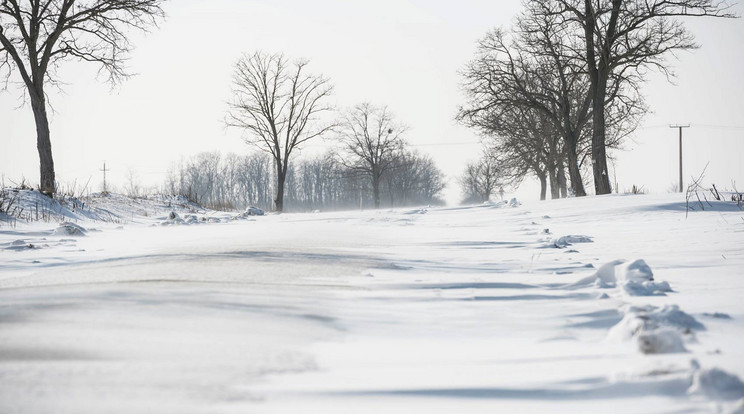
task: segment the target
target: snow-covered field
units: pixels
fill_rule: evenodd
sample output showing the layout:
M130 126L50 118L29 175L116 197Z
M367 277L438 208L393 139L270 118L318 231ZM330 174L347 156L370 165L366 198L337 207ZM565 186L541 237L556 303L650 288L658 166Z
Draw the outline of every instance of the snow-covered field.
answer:
M180 210L170 218L165 203L158 210L131 212L131 219L108 223L81 216L68 226L43 222L0 226L0 413L492 413L496 412L639 413L744 412L744 264L744 213L735 204L716 202L686 216L683 194L636 196L609 196L526 203L496 203L471 207L234 217L226 213Z

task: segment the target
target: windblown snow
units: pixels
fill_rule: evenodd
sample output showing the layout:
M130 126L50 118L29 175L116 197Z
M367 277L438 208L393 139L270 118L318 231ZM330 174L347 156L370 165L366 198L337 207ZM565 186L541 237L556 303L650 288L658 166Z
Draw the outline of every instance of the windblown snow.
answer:
M373 413L614 412L631 413L744 412L744 212L728 203L712 203L710 208L685 215L682 194L631 196L608 196L538 202L507 201L468 207L271 215L252 207L241 213L217 213L178 200L105 197L72 211L59 205L42 212L49 220L5 222L0 229L0 413Z

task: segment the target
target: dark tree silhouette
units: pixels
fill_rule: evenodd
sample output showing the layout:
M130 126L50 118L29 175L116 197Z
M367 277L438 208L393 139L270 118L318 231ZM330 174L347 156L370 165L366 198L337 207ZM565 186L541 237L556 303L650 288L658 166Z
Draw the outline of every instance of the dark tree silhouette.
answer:
M478 129L487 136L504 138L510 134L517 134L518 138L513 144L525 144L524 138L533 136L547 146L545 151L548 155L544 159L551 182L560 188L563 180L559 172L567 167L573 192L577 197L586 195L581 168L589 154L592 122L592 92L582 51L581 38L576 36L575 25L567 24L558 2L534 0L525 2L526 8L511 33L496 29L490 32L479 42L476 58L468 64L463 73L465 79L464 88L469 101L460 111L457 118L467 125ZM624 137L633 132L646 109L637 87L637 80L625 72L610 77L603 107L606 130L606 143L610 148L619 146ZM531 122L536 125L539 121L539 129L549 132L525 134L525 127L519 123ZM525 157L525 163L535 165L536 154L520 151ZM505 145L496 145L503 151L509 152ZM539 179L542 173L532 166Z
M164 0L1 0L0 4L0 69L7 83L13 72L17 72L25 88L34 116L37 134L37 145L40 161L40 190L49 195L55 194L55 173L52 153L45 86L57 84L56 70L65 59L92 62L100 65L100 70L108 74L110 83L116 83L128 76L125 65L126 57L132 47L125 32L128 27L145 30L163 16L161 5Z
M697 48L692 35L685 27L679 17L707 16L718 17L736 17L729 12L730 6L727 2L716 0L683 0L677 1L649 0L532 0L536 3L545 5L560 4L558 8L547 6L568 25L575 23L580 27L579 33L583 34L584 47L583 54L589 79L590 94L592 105L592 141L591 154L596 194L607 194L611 192L606 156L607 136L606 108L612 101L610 96L616 88L624 82L633 83L635 89L642 80L647 69L657 69L668 76L672 74L665 58L672 52Z

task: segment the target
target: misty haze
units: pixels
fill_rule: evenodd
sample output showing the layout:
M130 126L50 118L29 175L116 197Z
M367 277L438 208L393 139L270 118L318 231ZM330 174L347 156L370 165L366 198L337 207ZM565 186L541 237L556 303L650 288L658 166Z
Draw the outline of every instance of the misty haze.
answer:
M536 0L485 1L369 0L0 0L0 413L488 413L499 412L744 413L744 162L742 5L736 1Z

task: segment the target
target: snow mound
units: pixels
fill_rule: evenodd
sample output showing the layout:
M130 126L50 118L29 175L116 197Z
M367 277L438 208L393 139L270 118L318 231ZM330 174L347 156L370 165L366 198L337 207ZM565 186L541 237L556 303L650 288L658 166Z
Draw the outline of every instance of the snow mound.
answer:
M664 281L658 282L654 281L653 273L649 265L642 259L638 259L628 262L624 260L614 260L603 265L591 276L582 279L566 287L571 288L578 288L592 286L600 288L612 288L619 287L623 293L629 296L663 296L667 293L673 291L669 283Z
M175 211L171 211L168 215L160 224L164 226L173 225L189 225L211 223L218 223L222 221L219 218L213 217L208 218L204 216L200 216L192 214L187 214L182 217L177 213Z
M638 259L631 262L618 266L615 273L619 276L620 280L638 282L653 281L653 273L650 267L643 259Z
M618 342L636 341L639 351L646 354L686 352L684 345L685 340L691 342L695 340L694 331L705 330L705 327L692 316L682 311L675 305L669 305L661 308L650 306L631 306L626 309L624 318L609 330L608 339Z
M184 218L186 224L197 224L206 222L206 218L202 217L202 219L195 215L185 215Z
M715 312L713 313L703 313L703 316L718 319L722 319L731 320L732 318L729 314L720 312Z
M54 231L54 235L73 236L85 236L87 231L82 227L76 224L68 222L63 222Z
M243 218L253 216L264 216L265 214L264 210L254 206L250 206L246 208L246 209L243 213L239 214L236 218Z
M504 200L496 202L489 200L482 203L482 206L492 208L503 208L508 207L513 208L521 206L521 204L516 198L512 198L510 201Z
M673 291L668 282L664 281L658 283L650 281L643 282L631 281L622 282L621 287L623 292L630 296L662 296Z
M578 235L567 235L556 239L552 239L549 247L564 248L571 245L575 243L592 243L593 241L590 236Z
M165 223L163 224L184 224L185 222L180 216L179 214L174 211L171 211L168 216Z
M729 407L722 412L724 414L744 414L744 397L743 397L737 401L730 407Z
M730 374L717 368L710 369L700 369L695 372L692 379L692 384L688 390L688 394L694 394L703 395L711 399L726 400L736 400L744 398L744 384L736 375ZM740 408L736 412L741 412L742 404L737 404Z
M425 214L429 211L425 208L421 209L417 209L404 212L403 214L408 215L414 215Z
M683 352L687 352L682 337L677 331L670 329L662 329L654 331L641 333L637 337L637 342L639 350L645 354L681 353Z
M1 244L6 246L8 246L3 249L10 250L15 250L15 251L31 249L35 248L36 246L30 243L28 243L24 240L20 239L19 240L15 240L11 242Z

